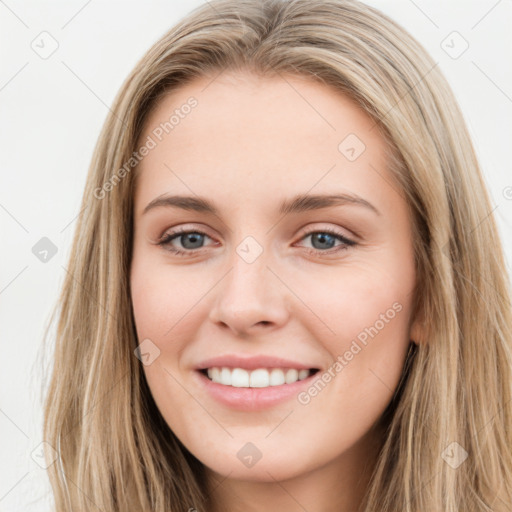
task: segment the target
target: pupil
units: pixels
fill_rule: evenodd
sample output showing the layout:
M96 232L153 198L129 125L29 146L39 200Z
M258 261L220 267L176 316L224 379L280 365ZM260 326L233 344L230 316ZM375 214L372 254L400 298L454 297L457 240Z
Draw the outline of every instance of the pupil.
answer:
M329 247L328 247L326 248L330 248L333 246L329 242L334 242L334 236L327 233L319 233L312 236L313 243L315 240L319 240L321 244L326 242L325 241L326 237L327 238ZM325 248L327 247L314 247L317 248ZM315 245L315 243L312 244Z
M181 237L181 241L184 247L192 249L197 248L196 246L190 247L185 243L183 242L187 240L187 237L192 240L192 244L194 244L194 238L196 243L201 241L201 237L204 236L197 233L193 234L188 234L184 235ZM200 243L197 245L200 246Z

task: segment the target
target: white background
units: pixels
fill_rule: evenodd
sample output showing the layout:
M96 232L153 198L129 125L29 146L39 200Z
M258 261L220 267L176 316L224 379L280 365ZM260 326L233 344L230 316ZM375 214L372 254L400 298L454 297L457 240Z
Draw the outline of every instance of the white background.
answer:
M1 228L0 277L0 511L49 511L46 473L30 456L41 441L41 374L38 356L43 330L62 283L86 175L93 148L110 105L122 82L144 52L179 19L204 1L157 1L69 0L57 2L0 0L0 180L0 224ZM366 3L379 8L407 28L428 50L447 77L455 92L466 118L489 187L509 266L512 262L512 181L510 149L512 141L512 2L508 0L451 1L403 0L373 0ZM469 48L457 59L452 58L441 48L441 42L455 30L469 43ZM49 57L43 60L30 46L44 30L58 42L58 49ZM48 237L58 248L58 253L45 264L35 257L31 248L43 237ZM455 49L462 41L454 40Z

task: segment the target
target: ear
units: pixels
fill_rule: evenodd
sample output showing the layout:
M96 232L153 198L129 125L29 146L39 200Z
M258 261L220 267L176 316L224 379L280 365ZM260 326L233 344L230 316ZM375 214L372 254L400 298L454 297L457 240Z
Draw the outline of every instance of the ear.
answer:
M426 343L425 334L425 324L423 315L421 310L419 310L416 315L410 327L409 334L409 339L418 346Z

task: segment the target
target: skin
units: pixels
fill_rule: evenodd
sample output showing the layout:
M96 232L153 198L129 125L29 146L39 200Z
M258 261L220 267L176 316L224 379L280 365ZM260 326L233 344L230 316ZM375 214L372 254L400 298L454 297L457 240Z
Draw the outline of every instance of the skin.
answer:
M139 341L149 338L161 351L157 358L143 369L158 408L171 429L191 453L206 466L211 511L354 511L360 503L382 439L372 428L385 409L398 385L410 340L420 341L421 327L411 316L415 274L410 210L386 168L383 139L369 117L348 98L326 86L301 77L262 78L246 72L226 72L216 78L202 77L165 96L147 118L141 142L193 95L199 104L141 161L134 200L134 241L130 277L133 308ZM358 335L398 302L401 309L306 406L294 398L263 411L242 412L220 404L197 384L193 368L201 360L223 354L265 354L289 358L326 370L347 351ZM281 216L277 209L281 201L300 193L355 193L379 209L380 216L365 207L348 204ZM204 196L219 208L218 216L163 206L142 213L148 203L165 193ZM167 245L190 253L181 258L157 243L160 237L181 226L208 234L199 241L179 236ZM358 158L350 162L337 146L349 134L355 134L367 147ZM250 264L237 254L237 248L247 235L254 237L263 252ZM306 233L321 233L327 227L358 243L333 253L343 243L334 237L321 244ZM247 468L236 455L247 442L252 442L263 455L255 465Z

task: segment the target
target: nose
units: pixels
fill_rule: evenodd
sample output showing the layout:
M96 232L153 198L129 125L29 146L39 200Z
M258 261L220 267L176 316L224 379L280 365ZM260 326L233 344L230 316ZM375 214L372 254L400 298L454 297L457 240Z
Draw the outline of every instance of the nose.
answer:
M238 336L243 337L275 329L285 324L288 318L288 289L276 275L276 272L268 267L268 262L264 251L255 261L247 262L238 253L234 252L231 268L216 287L217 293L215 301L210 313L210 320L216 324L229 329Z

